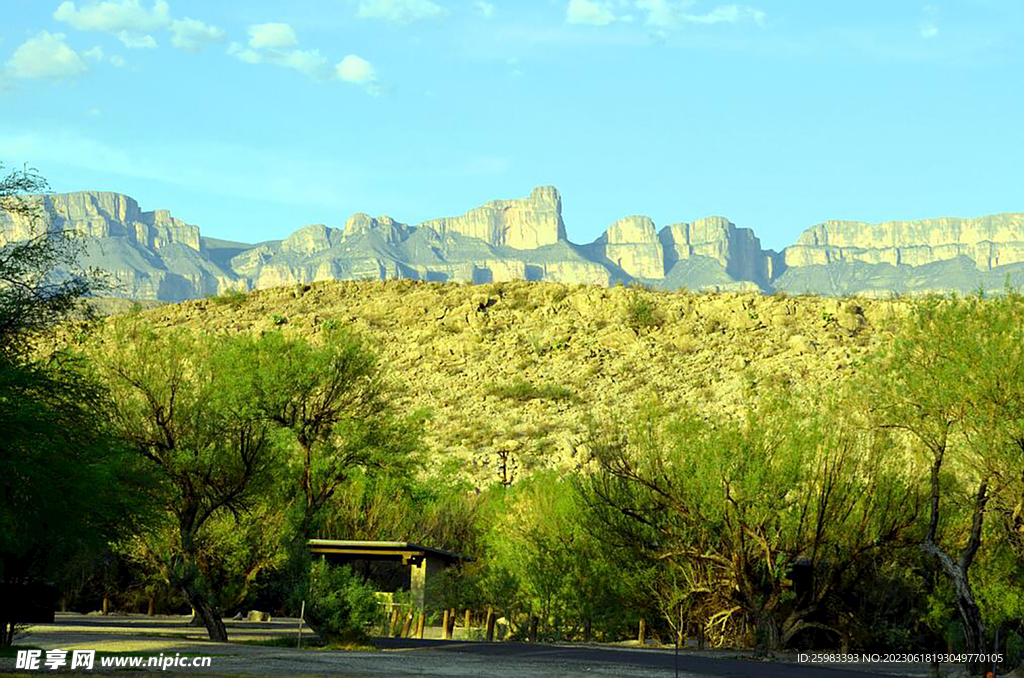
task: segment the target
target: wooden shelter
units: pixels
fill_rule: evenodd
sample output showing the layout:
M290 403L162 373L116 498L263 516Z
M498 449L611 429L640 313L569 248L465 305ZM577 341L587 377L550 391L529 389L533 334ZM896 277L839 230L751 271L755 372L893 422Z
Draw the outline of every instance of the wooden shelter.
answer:
M340 564L348 565L361 572L381 590L396 590L408 586L415 606L422 611L428 602L427 591L430 581L447 567L474 559L464 555L407 542L311 539L307 542L310 553Z

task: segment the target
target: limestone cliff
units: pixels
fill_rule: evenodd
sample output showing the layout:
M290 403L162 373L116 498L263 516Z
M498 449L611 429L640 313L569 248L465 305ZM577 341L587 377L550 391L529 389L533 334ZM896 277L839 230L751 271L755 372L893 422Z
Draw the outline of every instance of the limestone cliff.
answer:
M665 290L781 291L863 296L1002 288L1008 275L1012 285L1024 286L1024 214L1001 214L973 219L948 218L874 224L833 220L810 228L781 253L763 249L754 232L719 216L666 225L659 232L649 216L630 216L617 220L591 244L577 245L567 240L558 191L552 187L537 187L524 199L491 201L460 216L430 220L413 227L386 216L353 213L338 229L319 223L300 228L285 239L252 245L204 238L198 228L162 210L143 211L134 199L114 192L84 192L24 197L37 208L37 219L0 211L0 245L32 237L42 228L73 231L85 236L83 265L109 270L116 283L115 296L172 301L206 296L230 289L248 290L338 279L397 279L486 283L519 280L598 285L639 282Z
M617 221L610 227L591 245L591 249L600 257L606 259L629 275L637 278L660 279L665 276L665 260L662 245L659 241L653 221L647 216L628 216Z
M532 249L567 239L561 215L561 198L556 188L549 186L534 188L528 198L520 200L496 200L468 212L460 217L449 217L423 222L419 226L431 228L441 234L455 233L480 239L492 245L502 245L517 249Z
M720 263L730 277L766 285L773 277L774 252L762 250L760 242L751 229L737 227L724 217L713 216L695 221L691 224L683 223L671 224L662 229L659 236L665 252L667 270L671 270L678 260L686 260L695 257L708 257Z
M917 266L963 257L969 258L979 270L988 271L1000 266L1024 262L1024 214L999 214L972 219L948 218L888 222L876 224L848 221L829 221L809 228L784 253L786 266L794 267L858 261L866 263Z

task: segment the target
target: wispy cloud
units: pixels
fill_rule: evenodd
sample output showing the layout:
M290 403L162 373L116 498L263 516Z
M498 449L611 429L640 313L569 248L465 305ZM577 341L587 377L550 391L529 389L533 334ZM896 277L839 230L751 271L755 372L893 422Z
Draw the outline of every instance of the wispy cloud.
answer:
M613 10L613 6L611 0L570 0L566 9L566 23L599 26L604 26L615 22L618 18Z
M164 0L155 0L150 8L136 0L106 0L84 4L80 7L73 1L67 0L59 5L53 16L57 21L65 23L78 30L107 33L114 36L130 49L153 49L159 45L153 34L159 31L170 31L172 47L195 53L212 43L223 42L226 33L222 29L189 17L172 19L169 4Z
M198 20L186 17L180 20L174 20L170 28L172 35L171 43L173 47L189 52L197 52L209 45L223 42L226 38L226 34L223 29L210 25Z
M81 56L65 42L66 36L60 33L52 34L44 30L20 45L6 63L6 73L12 78L62 80L84 74L89 69ZM95 52L89 49L88 56L95 59Z
M764 11L745 5L729 4L716 6L701 12L695 0L637 0L636 8L647 13L646 23L651 26L664 29L678 28L688 24L698 24L709 25L750 21L762 26L766 21L767 15Z
M496 8L494 4L483 0L478 0L473 4L479 14L488 19L493 17Z
M408 24L423 20L441 18L448 14L447 10L431 0L360 0L357 14L359 18L378 19L401 24Z
M265 23L250 26L248 30L250 37L248 44L250 48L256 49L267 48L287 48L294 47L298 43L296 35L292 27L286 23Z
M939 29L937 22L938 8L932 5L928 5L923 8L924 16L918 27L920 36L925 39L935 38L939 33Z
M308 50L298 49L298 39L293 28L288 23L267 23L249 26L248 32L250 37L246 47L236 42L229 44L228 53L245 63L254 64L269 64L295 70L318 82L334 80L360 85L375 96L381 93L375 70L370 62L355 54L350 54L332 66L330 60L316 49Z

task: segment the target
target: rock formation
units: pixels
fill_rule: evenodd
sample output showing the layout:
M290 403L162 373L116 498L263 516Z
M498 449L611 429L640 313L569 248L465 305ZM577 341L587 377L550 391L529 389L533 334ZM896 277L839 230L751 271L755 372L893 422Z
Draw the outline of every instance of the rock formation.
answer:
M974 219L946 218L888 222L876 224L848 221L828 221L810 228L803 232L795 244L785 249L785 265L792 267L855 261L877 264L918 266L963 256L972 260L979 270L991 270L1000 266L1024 262L1024 214L998 214Z
M481 207L471 210L462 216L437 219L422 223L418 226L431 228L440 234L456 233L480 239L492 245L502 245L517 249L533 249L567 239L561 215L561 198L556 188L549 186L535 188L527 199L519 200L499 200L490 202Z
M84 192L27 197L37 208L38 220L0 211L0 244L30 238L44 228L75 231L85 236L84 264L110 271L118 286L112 293L120 297L177 301L235 289L247 290L336 279L409 279L482 283L522 280L603 285L638 282L664 289L771 292L776 290L862 296L1002 288L1008 275L1013 285L1024 285L1024 214L1001 214L973 219L948 218L874 224L833 220L810 228L781 253L763 249L754 232L717 216L664 226L660 231L648 216L629 216L618 220L591 244L577 245L567 240L558 191L552 187L537 187L525 199L492 201L461 216L437 219L410 226L388 217L354 213L339 229L316 223L299 229L285 239L253 245L202 238L198 228L172 216L167 210L144 211L129 196L108 192Z

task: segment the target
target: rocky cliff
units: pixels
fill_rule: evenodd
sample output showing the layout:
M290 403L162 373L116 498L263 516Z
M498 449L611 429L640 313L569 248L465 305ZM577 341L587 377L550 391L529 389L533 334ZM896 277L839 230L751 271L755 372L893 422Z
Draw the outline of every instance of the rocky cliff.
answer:
M888 222L876 224L848 221L829 221L805 230L795 244L785 250L785 264L790 267L858 261L866 263L917 266L963 257L969 258L979 270L988 271L1001 266L1024 262L1024 214L998 214L974 219L946 218Z
M1024 214L1002 214L974 219L950 218L876 224L832 220L808 229L782 253L763 249L754 232L719 216L665 225L659 230L649 217L637 215L620 218L592 243L578 246L567 239L559 192L551 186L534 188L525 199L492 201L461 216L429 220L413 226L386 217L355 213L337 229L319 223L299 229L283 240L251 245L204 238L197 227L172 216L167 210L144 211L129 196L108 192L84 192L30 197L38 209L38 220L0 212L0 244L30 237L42 227L74 231L86 237L84 264L110 270L118 284L116 296L171 301L202 297L232 289L248 290L337 279L397 279L484 283L520 280L603 285L638 282L662 289L772 292L777 290L842 295L886 296L890 294L1002 288L1008 275L1014 285L1024 285Z
M528 198L521 200L499 200L490 202L459 217L444 218L423 222L419 226L430 228L442 235L454 233L476 238L493 245L502 245L517 249L532 249L567 239L565 228L561 215L561 198L556 188L549 186L534 188Z

